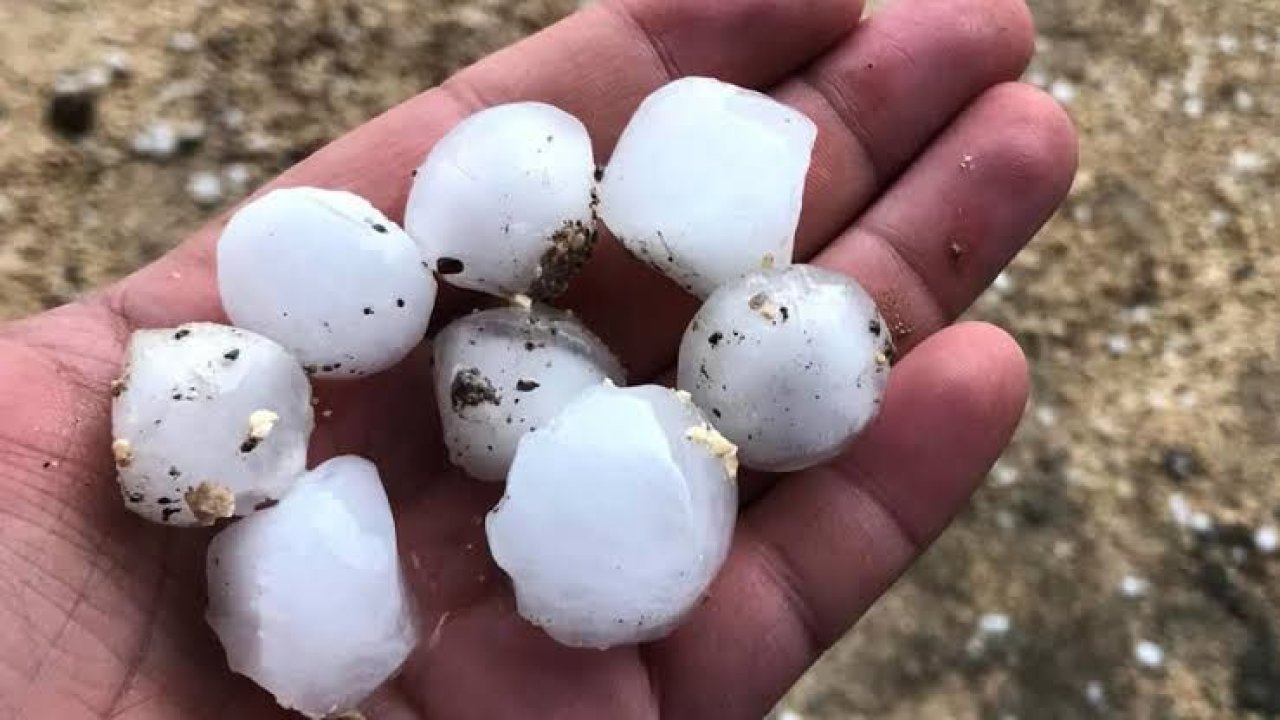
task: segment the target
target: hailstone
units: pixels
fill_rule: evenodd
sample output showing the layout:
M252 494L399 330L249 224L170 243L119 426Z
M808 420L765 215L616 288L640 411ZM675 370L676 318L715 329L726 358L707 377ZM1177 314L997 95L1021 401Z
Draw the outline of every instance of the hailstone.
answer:
M625 381L623 369L609 349L576 318L545 306L516 306L475 313L458 319L442 331L435 340L435 388L447 446L452 460L477 479L492 481L505 480L521 436L544 426L579 393L608 379L621 385Z
M737 508L735 447L716 432L685 394L653 386L623 389L607 384L585 391L544 427L521 440L502 503L487 517L486 529L494 559L513 580L519 613L562 644L600 649L655 640L668 634L696 605L723 564L731 543Z
M622 135L604 175L600 191L600 218L631 252L701 298L709 295L716 287L762 267L784 267L791 264L806 178L817 133L815 124L804 115L768 97L712 79L692 77L669 83L644 101Z
M122 377L113 385L113 451L125 504L136 513L152 521L181 526L208 525L222 518L250 513L259 505L279 498L289 491L305 468L307 445L313 426L310 385L299 363L275 342L245 330L201 322L172 329L138 331L131 340Z
M343 457L329 461L301 479L296 489L277 505L223 530L210 544L207 561L209 600L207 619L224 645L231 670L246 675L275 695L280 704L316 719L351 711L398 670L419 641L415 610L401 569L392 514L376 468L363 458Z
M218 279L224 307L233 324L271 337L296 355L312 375L339 378L354 378L380 372L398 363L422 340L434 307L438 287L408 235L362 197L345 192L302 187L274 191L246 205L230 220L217 246Z
M697 405L712 414L714 426L739 447L743 465L763 471L790 472L815 465L838 455L878 412L887 383L893 351L891 332L871 297L854 281L845 275L807 265L796 265L784 270L760 271L721 288L709 298L690 324L679 350L678 386L691 393Z
M546 301L560 294L589 257L595 243L595 163L591 140L584 125L570 114L546 104L529 102L496 106L467 118L436 144L417 173L406 209L406 230L418 241L424 258L450 284L508 298L521 294Z

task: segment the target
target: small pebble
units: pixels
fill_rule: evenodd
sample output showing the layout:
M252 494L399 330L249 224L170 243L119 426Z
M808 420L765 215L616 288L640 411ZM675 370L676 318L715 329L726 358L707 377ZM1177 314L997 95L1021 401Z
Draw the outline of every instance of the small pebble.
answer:
M1051 95L1060 103L1064 105L1069 105L1073 103L1077 96L1077 91L1075 86L1070 82L1064 79L1054 80L1049 89Z
M1012 628L1011 620L1008 615L1001 613L989 613L984 615L979 619L978 626L979 630L984 634L990 636L1002 636L1008 634Z
M1164 665L1165 659L1165 654L1162 648L1158 644L1144 640L1137 643L1134 648L1134 658L1142 665L1149 668L1158 668Z
M1113 334L1107 338L1107 348L1109 353L1113 356L1119 357L1128 354L1131 348L1131 344L1128 337L1120 334Z
M1145 579L1132 575L1127 575L1121 580L1120 587L1120 591L1123 596L1130 599L1134 599L1144 596L1147 592L1149 588L1149 584Z
M113 49L106 54L103 59L103 64L111 74L114 80L121 80L126 78L132 73L132 65L129 56L123 50L117 49Z
M78 80L71 78L62 78L56 84L46 112L46 121L53 130L66 138L75 139L82 137L91 132L96 122L96 95L90 88L86 87Z
M1274 554L1280 546L1280 529L1275 526L1264 526L1257 530L1254 538L1255 544L1260 552L1264 554Z
M223 184L218 175L210 172L202 171L193 174L189 179L187 185L188 194L197 204L203 207L210 207L215 206L223 200Z
M1192 452L1178 448L1171 448L1164 452L1161 462L1162 469L1169 478L1178 482L1184 482L1199 474L1201 470L1199 460Z
M241 163L236 163L227 166L223 172L223 176L228 184L235 190L242 190L249 184L252 179L252 170L248 165Z
M134 153L143 157L159 160L169 159L176 154L179 146L179 135L173 124L165 121L155 121L144 127L132 140L131 147Z
M1168 506L1171 517L1176 524L1183 527L1190 525L1192 513L1185 497L1178 493L1169 496Z

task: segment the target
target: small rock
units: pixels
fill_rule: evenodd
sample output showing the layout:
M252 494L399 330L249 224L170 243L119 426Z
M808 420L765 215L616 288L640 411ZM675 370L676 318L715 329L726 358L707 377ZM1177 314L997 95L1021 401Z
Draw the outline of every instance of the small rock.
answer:
M1184 482L1200 474L1201 470L1200 462L1196 455L1191 451L1179 448L1170 448L1164 452L1161 462L1162 469L1169 478L1179 483Z
M114 80L122 80L127 78L132 72L132 66L128 55L123 50L115 49L110 51L104 56L103 61L104 66L110 73Z
M985 635L990 636L1003 636L1008 634L1012 627L1011 620L1008 615L1001 613L989 613L984 615L979 619L978 626L979 631Z
M169 159L175 155L179 146L179 137L177 131L171 123L164 121L155 121L143 128L134 138L131 144L133 152L140 156L152 159L161 160Z
M223 183L217 174L202 171L193 174L188 180L187 189L188 193L195 202L203 207L209 207L216 206L223 198Z
M1108 337L1107 342L1107 348L1109 353L1113 356L1119 357L1128 354L1131 348L1131 343L1128 337L1120 334L1115 334Z
M252 179L252 170L248 165L241 163L236 163L226 167L222 173L228 185L237 190L241 190L245 188Z
M1084 693L1085 697L1089 704L1095 707L1101 707L1106 705L1106 701L1105 692L1103 686L1100 682L1095 680L1087 683Z
M1069 105L1073 103L1077 96L1077 91L1074 85L1070 82L1064 79L1054 80L1049 89L1050 94L1062 105Z
M79 80L62 78L56 84L46 112L46 121L50 128L64 137L77 140L91 132L96 122L96 95Z
M86 70L81 75L81 81L86 88L93 91L99 91L105 89L110 85L112 78L111 72L108 68L101 66L93 66Z
M1260 552L1264 554L1274 554L1280 546L1280 529L1275 526L1264 526L1257 530L1254 537L1254 542Z
M1163 666L1165 661L1165 654L1163 649L1158 645L1150 641L1142 640L1135 645L1134 650L1134 657L1137 662L1146 667L1151 668L1158 668Z
M1127 575L1121 580L1120 587L1120 591L1123 596L1130 599L1138 598L1144 596L1147 592L1149 588L1149 583L1145 579L1132 575Z

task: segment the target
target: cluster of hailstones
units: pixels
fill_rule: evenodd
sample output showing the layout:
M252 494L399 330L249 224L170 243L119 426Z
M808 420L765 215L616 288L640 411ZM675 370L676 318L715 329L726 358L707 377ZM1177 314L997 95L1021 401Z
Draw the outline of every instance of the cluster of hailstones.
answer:
M423 339L436 300L437 275L447 283L509 299L509 305L460 317L434 338L435 390L451 460L480 481L507 481L505 497L488 516L486 530L493 557L511 578L521 615L567 646L601 648L653 640L670 632L704 594L728 554L736 516L738 464L770 473L799 470L838 455L875 414L885 387L892 349L889 331L871 298L850 278L790 261L816 130L812 121L765 96L705 78L676 81L648 97L627 127L606 170L598 173L588 132L579 120L549 105L526 103L495 107L467 119L434 147L415 177L403 230L367 202L350 193L310 188L278 189L243 207L227 225L217 247L218 288L232 325L198 324L136 333L114 393L114 452L125 504L146 519L174 526L208 526L238 516L214 538L208 554L209 621L225 647L230 665L276 695L280 703L315 718L348 711L394 674L418 642L418 625L397 552L395 523L376 466L361 458L343 456L306 471L313 416L310 379L360 379L395 366ZM627 387L622 366L606 346L574 316L543 304L559 295L593 250L597 218L635 255L705 300L679 347L678 391L656 386Z

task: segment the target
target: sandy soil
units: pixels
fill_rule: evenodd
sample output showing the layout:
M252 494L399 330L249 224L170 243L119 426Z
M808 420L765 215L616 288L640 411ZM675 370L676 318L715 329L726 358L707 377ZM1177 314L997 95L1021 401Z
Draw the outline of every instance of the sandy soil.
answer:
M1084 135L1082 174L1064 211L973 312L1013 330L1033 361L1035 394L1019 437L968 514L848 638L796 688L776 714L817 718L1193 718L1280 717L1280 552L1266 552L1268 531L1280 526L1280 345L1277 335L1280 258L1267 244L1280 236L1280 31L1280 5L1264 0L1220 4L1173 0L1036 0L1042 50L1027 79L1051 90L1076 116ZM451 69L568 11L573 0L386 0L374 9L337 0L195 3L172 0L61 1L0 3L0 318L63 302L152 258L214 211L340 132L440 78ZM101 84L94 127L73 144L59 134L80 134L84 107L72 98L49 117L53 86ZM274 24L255 22L266 5L278 14Z

